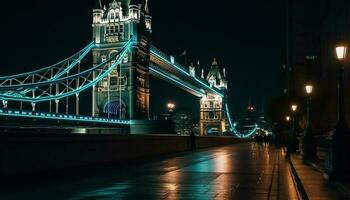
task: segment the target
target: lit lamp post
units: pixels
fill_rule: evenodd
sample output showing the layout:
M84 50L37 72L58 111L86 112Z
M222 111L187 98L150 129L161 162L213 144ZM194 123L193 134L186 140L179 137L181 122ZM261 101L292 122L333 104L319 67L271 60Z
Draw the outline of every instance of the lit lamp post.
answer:
M347 59L347 47L345 44L341 44L335 47L335 51L339 65L338 70L337 95L337 122L335 130L329 142L328 150L325 165L327 174L329 179L340 179L349 177L345 175L350 173L348 171L349 167L349 160L347 157L348 152L346 148L348 141L348 134L346 134L348 130L347 124L345 120L344 102L343 85L343 75L345 63Z
M310 114L311 100L311 96L313 91L313 87L310 83L305 86L305 90L307 95L307 106L306 129L305 134L302 141L302 156L304 161L307 160L312 160L316 159L316 147L315 142L312 131L311 124Z
M292 128L290 140L291 140L290 143L290 148L291 146L290 151L291 149L290 153L295 153L297 149L297 144L298 146L295 130L295 113L297 110L298 106L296 104L292 104L291 106L292 114Z
M175 105L174 103L168 103L167 106L168 110L170 113L174 111Z
M290 120L290 116L286 116L286 121L289 122Z

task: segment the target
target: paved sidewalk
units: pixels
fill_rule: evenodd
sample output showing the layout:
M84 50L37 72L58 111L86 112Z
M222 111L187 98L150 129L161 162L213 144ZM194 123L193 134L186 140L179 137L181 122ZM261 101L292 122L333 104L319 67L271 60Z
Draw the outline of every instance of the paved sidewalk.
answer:
M66 177L61 180L52 180L47 183L43 182L35 184L25 184L21 187L14 187L0 188L0 200L32 199L39 200L60 200L64 199L75 200L110 200L125 199L146 200L161 199L176 200L180 199L191 200L211 200L215 199L222 200L299 200L288 161L282 149L267 145L261 145L252 143L239 144L219 147L187 153L183 153L173 157L125 168L117 168L112 171L103 171L79 178Z
M341 200L350 199L343 194L335 188L328 184L326 182L323 177L323 172L320 171L309 165L303 163L300 155L293 154L290 158L290 163L291 161L292 166L295 170L297 178L299 179L304 190L304 195L306 195L309 200Z

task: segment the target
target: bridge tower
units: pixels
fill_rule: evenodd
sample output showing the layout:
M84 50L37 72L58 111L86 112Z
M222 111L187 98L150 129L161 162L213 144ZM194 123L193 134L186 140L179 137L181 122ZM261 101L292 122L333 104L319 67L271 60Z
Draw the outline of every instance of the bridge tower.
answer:
M131 39L136 40L137 44L133 46L124 58L122 63L109 76L93 87L92 104L92 112L94 116L101 116L122 119L148 119L149 115L149 71L150 49L150 37L152 30L151 28L152 18L149 13L148 0L141 1L131 0L114 0L107 6L101 5L99 0L98 8L93 10L93 39L97 46L93 50L93 64L95 66L107 60L116 53Z
M225 96L223 97L216 95L209 95L200 99L200 135L222 135L226 131L227 119L224 110L224 105L226 101L227 85L226 74L225 67L221 70L216 59L214 59L210 70L208 73L206 78L210 85L210 87L214 87L224 92Z

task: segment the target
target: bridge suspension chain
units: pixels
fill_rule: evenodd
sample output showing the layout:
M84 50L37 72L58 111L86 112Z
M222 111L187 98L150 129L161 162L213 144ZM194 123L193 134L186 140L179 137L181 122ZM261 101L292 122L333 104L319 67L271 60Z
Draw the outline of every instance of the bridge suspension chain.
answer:
M237 127L237 123L235 123L233 122L229 111L228 105L226 102L225 106L225 110L229 123L231 131L233 132L236 137L243 138L250 138L253 134L257 133L256 132L259 128L257 124L255 124L252 130L251 130L247 133L242 133L239 131L238 131L236 127Z
M86 57L86 56L91 50L96 45L92 42L84 48L75 54L53 65L39 69L34 71L13 75L4 76L0 77L0 88L4 87L13 86L17 86L25 84L30 84L34 82L37 83L54 80L63 76L69 71L76 67L78 63L80 63L82 59Z
M75 95L79 95L79 93L84 91L95 85L103 79L107 77L110 72L118 67L121 62L130 48L135 42L131 40L125 44L121 51L116 54L112 56L107 60L96 66L87 70L73 74L66 73L69 71L65 72L66 76L63 76L59 78L55 78L54 80L49 80L41 82L34 82L30 84L28 83L20 85L9 85L0 87L0 99L6 101L18 101L34 103L46 101L50 101L54 100L56 103L56 112L57 110L57 104L60 99ZM52 87L54 84L56 88L56 92L52 95ZM33 91L31 95L28 95L28 91ZM94 71L96 74L95 78L93 75ZM80 84L77 87L77 81Z

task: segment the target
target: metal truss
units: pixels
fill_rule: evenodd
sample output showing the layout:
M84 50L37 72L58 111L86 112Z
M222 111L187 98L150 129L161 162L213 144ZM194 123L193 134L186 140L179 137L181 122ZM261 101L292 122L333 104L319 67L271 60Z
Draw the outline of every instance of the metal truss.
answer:
M95 46L93 42L75 54L53 65L46 67L33 71L14 75L4 76L0 77L0 88L8 88L12 86L17 86L43 82L47 81L54 80L61 77L78 65L81 61L92 49Z
M33 104L40 102L56 100L56 104L61 99L70 96L76 95L96 85L100 81L108 76L112 70L116 69L122 61L131 46L135 44L135 41L129 40L119 52L100 64L81 72L78 71L74 74L69 74L69 68L72 69L74 63L78 64L81 59L77 59L69 64L68 67L62 69L52 78L45 79L41 78L37 81L29 82L22 82L21 84L3 85L0 88L0 100L6 101L29 102ZM79 54L78 58L83 57L90 51L94 44L90 44L84 49L83 53ZM25 77L29 75L27 72L25 75L14 75L13 78L21 77ZM45 72L52 70L39 70L35 72ZM33 76L37 74L32 72L30 76Z

